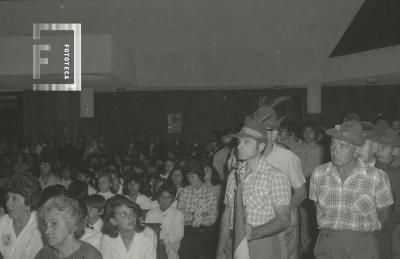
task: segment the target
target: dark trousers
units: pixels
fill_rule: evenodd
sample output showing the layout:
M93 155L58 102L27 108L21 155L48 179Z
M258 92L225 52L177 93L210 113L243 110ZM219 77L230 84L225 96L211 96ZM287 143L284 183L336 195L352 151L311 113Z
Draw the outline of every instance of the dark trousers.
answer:
M185 227L184 236L180 244L179 255L180 259L214 259L216 255L217 232L215 226L209 226L205 227L203 226L199 228Z
M377 238L373 232L363 232L344 230L334 230L322 229L319 234L314 250L315 257L318 259L379 259Z

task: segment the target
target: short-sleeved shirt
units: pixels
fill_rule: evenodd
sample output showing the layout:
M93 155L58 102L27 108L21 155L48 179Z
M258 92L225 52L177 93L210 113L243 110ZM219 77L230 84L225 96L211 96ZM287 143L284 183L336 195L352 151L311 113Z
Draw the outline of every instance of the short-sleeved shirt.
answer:
M286 175L289 181L292 188L299 188L305 184L305 179L303 174L300 160L296 154L278 144L274 144L272 152L266 156L266 160L272 165L277 168Z
M381 228L381 223L379 219L377 209L394 204L388 177L385 172L374 167L366 166L358 162L351 173L343 183L340 178L336 167L330 162L317 167L313 172L310 183L310 199L316 202L317 212L317 220L319 228L339 230L348 230L370 232Z
M263 225L276 217L273 206L289 205L291 197L291 188L287 176L269 163L267 161L264 157L261 157L256 171L251 173L246 176L246 162L241 163L238 169L239 176L243 185L243 203L245 207L246 215L246 222L253 226ZM233 171L229 174L224 202L224 203L229 205L231 209L231 214L233 216L235 187L236 187L235 178L235 171ZM230 228L233 226L233 217L231 217Z
M88 243L84 242L82 242L80 247L74 252L70 255L66 257L61 257L65 259L101 259L103 258L100 252L94 247ZM56 250L55 249L48 246L44 246L38 253L35 257L35 259L44 259L42 258L51 259L62 259L57 254Z

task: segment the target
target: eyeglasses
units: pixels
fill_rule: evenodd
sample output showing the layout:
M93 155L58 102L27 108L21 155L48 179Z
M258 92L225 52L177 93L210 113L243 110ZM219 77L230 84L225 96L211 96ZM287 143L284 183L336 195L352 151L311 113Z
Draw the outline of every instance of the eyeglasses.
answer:
M116 214L123 218L126 218L130 216L135 216L135 212L132 210L128 212L126 211L122 211L116 212Z

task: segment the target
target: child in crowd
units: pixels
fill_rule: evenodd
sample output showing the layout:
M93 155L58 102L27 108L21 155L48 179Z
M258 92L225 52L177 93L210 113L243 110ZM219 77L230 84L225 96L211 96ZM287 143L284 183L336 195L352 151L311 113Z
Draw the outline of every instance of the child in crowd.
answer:
M124 188L123 193L132 201L138 204L142 210L149 210L153 208L157 207L157 202L152 200L146 196L141 193L142 190L144 186L144 182L145 178L146 177L135 174L128 177L127 178L124 184Z
M115 194L122 194L123 185L120 183L123 182L121 178L120 180L118 173L115 171L110 171L111 179L112 177L112 182L111 191Z
M103 215L105 204L106 206L106 201L104 197L100 195L96 194L92 195L90 195L85 201L87 207L88 213L88 228L92 228L96 231L101 232L101 228L103 227L103 221L101 218L102 213Z
M146 223L161 223L160 242L160 246L164 248L167 255L169 259L179 259L178 250L179 252L180 242L183 237L184 233L184 218L183 214L179 211L172 205L175 199L176 192L174 186L165 184L159 188L160 189L158 193L158 206L152 209L147 213L146 218Z
M111 192L112 180L112 178L110 174L104 173L102 173L98 175L97 182L98 191L97 194L102 196L107 200L115 195L115 194Z
M100 250L104 259L128 259L132 258L149 259L156 259L157 245L157 238L154 232L141 224L142 216L142 211L138 205L130 200L126 197L121 195L116 195L108 201L105 209L104 218L105 222L102 231L104 235L101 242Z

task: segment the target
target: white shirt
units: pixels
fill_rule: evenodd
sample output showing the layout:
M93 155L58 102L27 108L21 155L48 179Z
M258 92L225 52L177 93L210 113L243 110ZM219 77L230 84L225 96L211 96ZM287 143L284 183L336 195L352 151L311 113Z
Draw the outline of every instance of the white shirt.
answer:
M149 198L146 196L140 193L134 202L138 204L142 210L150 210L157 207L158 206L158 202L157 201L153 201ZM128 195L125 197L128 197L130 199Z
M83 236L81 237L81 241L87 242L88 243L95 247L95 248L99 250L102 237L102 233L93 229L89 228L85 228L85 232Z
M184 232L184 216L180 211L173 207L169 207L166 211L162 212L158 205L158 207L152 209L147 213L146 218L146 223L161 223L160 239L164 240L165 243L172 243L179 242L183 238Z
M154 232L150 229L147 226L144 231L135 234L132 240L129 250L127 251L122 239L119 234L116 238L112 238L107 235L103 234L100 247L100 251L104 259L156 259L157 242L157 238Z
M97 194L102 196L106 199L104 200L108 200L108 199L113 197L114 196L116 195L110 191L107 192L97 192Z
M89 227L91 227L96 231L101 232L101 230L103 226L104 223L102 219L100 218L92 225L91 226L89 222Z
M13 220L6 214L0 218L0 251L5 259L30 259L34 258L37 253L43 246L40 232L38 226L37 219L37 215L35 211L33 211L26 226L25 226L17 237L13 227Z
M266 157L267 161L286 175L288 179L292 189L299 188L305 184L305 178L303 174L300 160L296 154L289 150L279 145L274 144L272 152ZM292 208L291 213L291 221L290 225L292 226L296 225L298 221L297 218L297 210Z
M88 194L89 196L93 194L97 194L97 190L94 188L89 184L88 185Z

